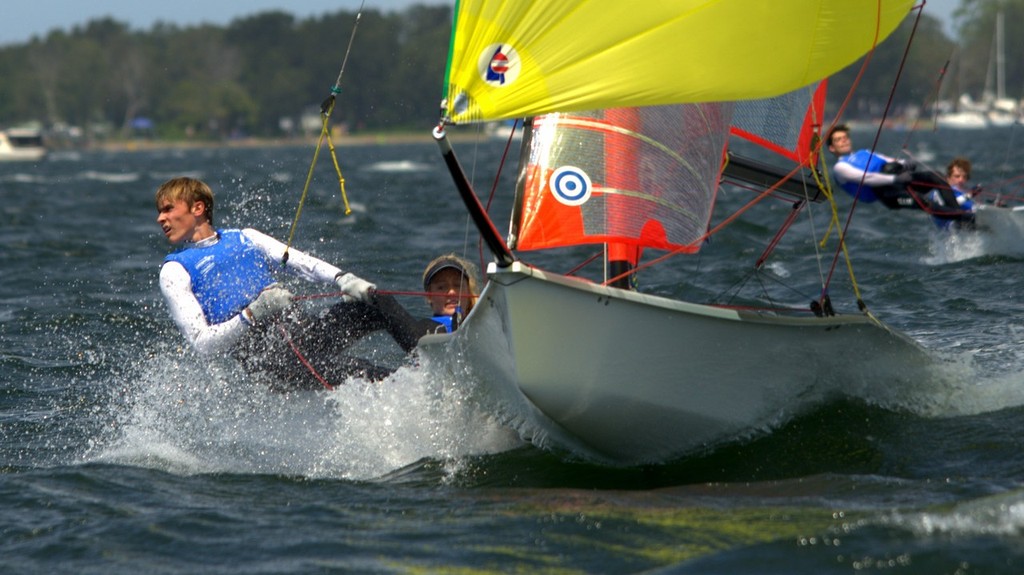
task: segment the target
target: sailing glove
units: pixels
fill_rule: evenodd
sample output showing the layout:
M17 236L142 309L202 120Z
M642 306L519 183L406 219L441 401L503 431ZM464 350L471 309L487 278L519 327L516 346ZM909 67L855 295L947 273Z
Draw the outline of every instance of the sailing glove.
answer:
M892 162L887 162L881 167L880 172L886 174L897 174L902 172L906 170L904 164L898 161L890 161Z
M371 292L376 289L376 285L366 281L351 273L340 273L335 277L335 281L341 291L344 293L343 298L346 302L356 301L371 302Z
M894 184L899 185L906 185L910 184L913 180L913 173L909 171L905 171L896 175L894 179Z
M250 305L243 311L242 316L250 325L254 325L285 310L291 303L293 295L290 291L275 284L264 289Z

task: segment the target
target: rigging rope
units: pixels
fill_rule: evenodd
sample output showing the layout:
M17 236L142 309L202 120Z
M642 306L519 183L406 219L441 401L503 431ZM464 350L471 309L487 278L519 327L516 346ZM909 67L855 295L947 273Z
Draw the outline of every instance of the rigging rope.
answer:
M341 82L362 13L365 0L360 5L337 79L328 96L321 105L321 130L293 221L291 225L281 263L282 266L286 266L289 258L289 252L308 193L313 173L323 142L327 140L334 167L338 178L345 215L352 214L345 188L345 181L338 162L334 145L330 137L329 119L335 105L336 97L341 91ZM283 326L278 326L289 347L300 362L325 389L330 390L335 389L316 369L307 359L292 339ZM296 300L340 296L343 292L295 297Z
M858 308L868 317L878 325L884 326L870 311L863 299L853 273L853 268L845 240L848 233L859 198L855 196L847 216L845 223L841 228L839 242L826 278L823 294L827 294L827 288L830 283L841 253L845 258L847 267ZM910 47L916 34L921 15L921 7L915 7L917 14L909 37L898 67L895 78L870 150L873 154L879 142L882 127L885 123L892 106L896 88L905 66ZM878 29L876 35L873 47L865 56L861 67L847 95L829 128L825 133L827 138L842 116L843 112L852 99L852 95L861 80L878 44ZM863 176L860 184L863 185Z
M389 290L375 289L374 293L382 295L420 296L426 297L437 296L437 293L422 291L409 291ZM345 292L327 292L325 293L296 295L291 298L295 301L309 300L340 297L344 296Z
M338 161L335 148L330 136L329 120L335 106L337 95L341 93L341 82L360 20L365 0L362 1L358 10L340 70L334 85L330 91L330 95L321 103L321 130L311 163L308 170L304 186L289 233L282 259L282 266L287 265L290 250L305 201L307 197L315 166L324 141L327 141L333 164L338 178L342 200L344 205L344 215L350 215L351 211L345 187L345 180Z
M334 390L334 386L329 383L316 369L309 361L299 349L292 339L289 333L282 325L278 324L277 327L290 348L300 362L321 385L328 391Z
M936 105L946 75L953 57L952 54L945 62L940 71L931 95L925 100L924 109L928 109L930 104L933 111L932 116L933 132L937 129L938 125L937 119L939 111ZM907 149L909 141L911 137L917 129L920 119L920 115L915 121L904 142L903 149Z

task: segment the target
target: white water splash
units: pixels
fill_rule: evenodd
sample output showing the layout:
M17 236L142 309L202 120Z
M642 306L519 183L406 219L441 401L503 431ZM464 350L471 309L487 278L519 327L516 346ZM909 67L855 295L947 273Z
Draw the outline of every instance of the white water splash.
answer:
M885 519L884 522L907 528L921 535L932 535L941 534L957 536L991 535L1000 536L1018 536L1024 533L1024 494L1020 490L960 503L951 508L917 513L896 513Z
M421 367L403 367L379 384L351 378L331 392L274 393L235 370L234 364L226 361L203 366L192 354L153 357L140 367L141 374L110 407L115 423L90 451L85 460L150 467L178 474L209 473L250 473L361 480L375 479L422 459L453 460L464 456L503 451L519 445L513 434L465 402L456 388L446 385Z
M923 258L923 262L928 265L940 265L972 259L988 255L985 237L979 233L963 232L953 232L933 231L929 236L929 255Z
M929 255L921 260L928 265L940 265L989 256L1024 257L1024 244L1021 240L1019 230L1004 230L995 228L970 232L945 232L934 230L929 237Z

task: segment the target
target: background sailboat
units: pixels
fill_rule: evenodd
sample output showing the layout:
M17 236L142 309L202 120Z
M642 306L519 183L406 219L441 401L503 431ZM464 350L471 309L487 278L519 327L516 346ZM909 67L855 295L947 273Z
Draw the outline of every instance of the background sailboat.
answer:
M643 253L695 253L703 248L709 228L728 224L712 217L724 162L737 182L767 184L758 197L784 192L798 197L791 214L824 194L813 179L813 126L821 127L813 83L853 61L892 31L910 8L911 2L878 2L876 10L806 0L785 5L753 6L744 2L660 2L640 10L608 0L564 4L472 1L457 4L446 102L448 121L492 121L506 117L533 117L531 131L524 138L517 198L507 243L481 206L444 135L444 125L434 132L470 213L494 259L480 300L455 334L424 337L419 344L424 356L479 392L476 398L539 444L622 464L669 460L696 449L743 437L797 414L845 388L866 381L891 380L894 385L926 376L932 359L911 340L868 315L835 315L827 296L802 309L756 308L688 303L658 293L632 289L631 275ZM521 260L518 252L593 244L607 247L602 278L557 274ZM740 137L786 156L788 167L773 170L772 166L726 153L731 137ZM581 30L614 30L613 36L580 34ZM741 106L738 114L730 100L761 100ZM745 105L759 106L741 122ZM796 138L775 150L767 144ZM772 116L762 127L750 120Z
M996 26L993 44L993 57L994 65L989 70L990 77L994 71L995 79L995 91L993 95L990 89L986 89L983 99L986 103L988 108L986 115L989 125L995 127L1007 127L1016 124L1019 120L1019 102L1015 99L1007 97L1005 81L1005 26L1004 13L1000 10L996 15Z
M978 129L992 127L1008 127L1020 122L1020 102L1007 96L1005 81L1005 29L1003 12L999 11L996 15L991 57L986 77L985 87L979 101L972 99L968 93L961 94L954 109L936 115L936 122L939 127L958 129Z

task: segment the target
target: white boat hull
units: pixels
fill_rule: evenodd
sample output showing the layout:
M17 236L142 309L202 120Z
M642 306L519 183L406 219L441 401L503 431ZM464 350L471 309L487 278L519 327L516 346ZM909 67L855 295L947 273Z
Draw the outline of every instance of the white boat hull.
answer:
M47 149L43 144L41 135L36 130L16 129L0 131L0 161L40 161L47 155Z
M888 377L893 385L918 376L933 363L931 357L913 341L861 315L824 318L789 318L693 304L612 288L541 272L518 262L503 270L491 266L490 279L476 307L455 334L423 337L419 349L429 362L447 364L460 380L466 379L479 386L480 398L540 445L565 449L599 460L627 464L666 461L718 443L754 435L850 387Z
M942 128L961 129L984 129L990 126L984 114L977 112L969 111L967 112L959 112L944 114L940 114L936 119L937 125Z
M975 213L975 227L983 243L984 253L1008 255L1013 256L1024 254L1024 206L1002 207L989 204L978 204Z

